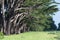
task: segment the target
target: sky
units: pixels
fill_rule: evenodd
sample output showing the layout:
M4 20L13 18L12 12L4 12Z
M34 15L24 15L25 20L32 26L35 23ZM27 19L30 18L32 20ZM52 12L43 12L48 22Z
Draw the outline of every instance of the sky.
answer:
M60 11L59 11L54 14L56 15L53 15L53 20L54 20L57 27L58 27L58 23L60 23ZM58 9L60 10L60 4L57 4ZM59 3L60 3L60 0L54 0Z

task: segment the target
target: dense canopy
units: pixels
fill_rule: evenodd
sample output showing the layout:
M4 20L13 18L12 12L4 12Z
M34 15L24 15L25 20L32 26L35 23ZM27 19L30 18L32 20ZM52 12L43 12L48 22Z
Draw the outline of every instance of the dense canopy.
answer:
M53 0L0 0L0 20L1 20L0 25L1 27L0 27L0 31L3 32L4 34L8 34L9 35L9 34L17 34L18 33L26 32L26 31L44 31L44 30L55 30L56 28L55 24L54 24L54 21L52 20L52 16L50 16L54 14L54 12L57 12L58 11L58 8L56 7L57 5L50 5L54 3L52 2ZM1 2L1 1L3 1ZM54 25L54 27L53 26ZM1 3L2 3L2 4ZM53 25L52 24L53 24ZM55 28L54 27L55 27Z

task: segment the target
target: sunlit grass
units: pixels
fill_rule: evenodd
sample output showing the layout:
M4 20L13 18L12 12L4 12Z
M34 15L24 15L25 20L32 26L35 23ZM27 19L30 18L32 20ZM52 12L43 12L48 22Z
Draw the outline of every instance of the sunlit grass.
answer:
M25 32L27 33L16 34L18 35L14 34L16 35L4 36L4 39L1 40L58 40L54 37L58 37L57 36L55 33L54 35L55 32L52 33L54 34L51 34L52 32Z

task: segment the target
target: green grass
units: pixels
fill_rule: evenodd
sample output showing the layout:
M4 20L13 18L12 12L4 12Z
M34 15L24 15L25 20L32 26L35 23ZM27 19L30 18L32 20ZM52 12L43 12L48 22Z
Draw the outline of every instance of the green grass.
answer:
M50 32L28 32L15 35L17 34L13 35L7 36L4 36L4 39L1 40L58 40L56 39L57 35L55 31L53 32L54 31Z
M60 31L57 31L56 35L57 33L57 40L60 40Z

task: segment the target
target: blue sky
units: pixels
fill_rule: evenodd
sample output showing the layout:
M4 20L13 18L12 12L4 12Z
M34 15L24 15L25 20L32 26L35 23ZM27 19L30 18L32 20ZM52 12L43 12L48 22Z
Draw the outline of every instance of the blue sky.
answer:
M53 14L53 19L55 22L55 23L57 27L59 22L60 24L60 11L57 11L59 12L54 13L56 14L54 16ZM59 3L57 7L59 8L59 10L60 10L60 4ZM60 3L60 0L55 0L55 1Z

